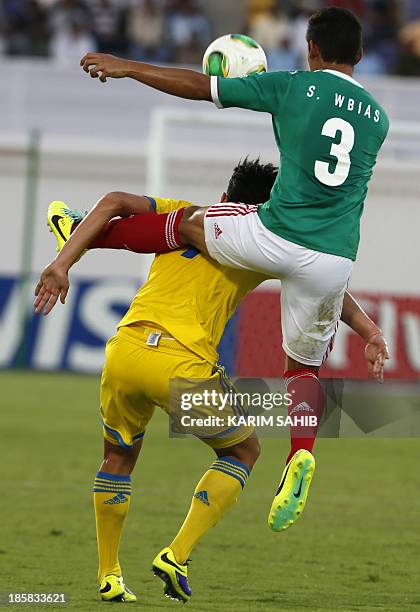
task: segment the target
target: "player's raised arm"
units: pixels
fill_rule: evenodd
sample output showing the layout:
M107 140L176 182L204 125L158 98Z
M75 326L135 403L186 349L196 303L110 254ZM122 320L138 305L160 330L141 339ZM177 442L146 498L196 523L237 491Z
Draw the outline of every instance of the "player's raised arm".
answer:
M131 78L151 87L166 93L186 99L211 101L210 77L201 73L192 70L175 68L160 67L144 63L119 58L109 54L93 53L88 53L81 60L80 64L85 72L93 78L98 78L102 82L106 82L108 78Z

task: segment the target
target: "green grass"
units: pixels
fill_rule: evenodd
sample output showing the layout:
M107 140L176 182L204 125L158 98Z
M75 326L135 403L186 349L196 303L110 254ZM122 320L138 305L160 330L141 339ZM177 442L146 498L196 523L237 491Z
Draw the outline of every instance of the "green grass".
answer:
M370 439L320 440L317 449L317 471L305 514L296 526L279 536L269 532L265 520L287 449L287 440L267 439L263 441L263 453L241 499L220 524L210 532L194 552L190 575L194 596L188 606L189 610L229 612L286 610L293 611L419 610L420 606L418 537L420 504L419 441ZM101 458L102 441L98 413L98 379L87 377L18 373L0 373L1 413L0 591L64 592L69 596L68 609L88 611L103 609L96 592L96 549L93 512L91 502L91 484ZM138 594L138 605L154 611L176 609L177 604L162 597L162 583L151 575L150 566L155 553L170 541L184 517L193 488L212 458L208 449L193 440L168 440L166 418L158 412L147 434L145 445L134 478L134 496L120 551L126 582ZM6 610L22 610L23 606L7 606ZM52 607L35 606L39 610Z

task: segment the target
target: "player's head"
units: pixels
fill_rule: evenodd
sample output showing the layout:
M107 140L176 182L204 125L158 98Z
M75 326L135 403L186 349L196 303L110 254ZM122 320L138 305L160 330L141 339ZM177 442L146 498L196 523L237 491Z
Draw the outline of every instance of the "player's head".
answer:
M354 66L359 62L362 56L362 26L357 16L348 9L333 7L328 7L315 12L309 19L306 38L308 43L308 62L311 70L319 70L330 64Z
M221 202L240 202L246 204L257 204L265 202L269 199L271 190L277 177L278 169L272 163L262 164L259 159L251 160L247 157L237 165L234 170L228 185L227 192L223 194Z

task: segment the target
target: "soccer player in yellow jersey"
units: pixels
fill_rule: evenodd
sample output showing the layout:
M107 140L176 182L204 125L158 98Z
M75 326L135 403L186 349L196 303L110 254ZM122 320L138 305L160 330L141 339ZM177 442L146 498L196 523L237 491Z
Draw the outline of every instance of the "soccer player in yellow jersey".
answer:
M144 435L156 405L168 411L169 381L174 378L207 379L223 392L231 386L218 361L217 347L227 322L243 297L266 278L254 272L223 267L192 249L184 249L155 257L146 282L136 295L115 336L108 342L101 386L101 411L104 429L104 459L93 483L99 558L98 580L102 599L106 601L135 601L135 595L125 586L118 558L119 542L131 497L131 475L142 447ZM231 429L220 429L214 437L200 436L218 456L196 486L189 511L180 530L170 545L158 553L153 562L153 570L165 583L165 594L185 602L192 596L187 577L187 561L192 549L209 528L216 524L241 493L260 451L257 438L251 427L243 426ZM145 215L176 211L187 204L182 201L113 193L103 197L72 234L76 222L82 219L60 202L49 205L49 225L57 237L59 255L44 271L36 290L35 311L48 314L59 298L64 302L68 289L68 271L86 248L128 248L136 251L136 228ZM278 171L272 165L244 160L235 170L222 201L258 202L266 200ZM369 369L375 378L381 376L386 344L380 331L348 294L342 318L368 342L366 354Z

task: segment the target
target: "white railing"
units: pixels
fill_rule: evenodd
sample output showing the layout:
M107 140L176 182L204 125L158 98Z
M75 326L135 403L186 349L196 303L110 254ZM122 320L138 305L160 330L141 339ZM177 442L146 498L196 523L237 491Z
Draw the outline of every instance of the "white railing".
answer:
M52 61L11 59L0 57L0 132L5 130L24 131L35 128L47 133L109 135L127 139L141 138L147 134L151 113L157 105L197 111L197 103L181 100L156 92L129 79L114 80L105 85L89 78L76 63L72 66L60 66ZM362 82L384 107L392 120L420 121L420 79L393 77L363 77Z
M200 160L203 164L222 161L236 162L239 157L249 153L255 155L259 154L276 162L278 157L273 138L270 117L265 114L233 111L214 112L200 111L193 112L179 109L157 108L152 114L150 125L148 153L147 189L149 193L162 193L168 182L168 169L173 162L181 160L192 163ZM420 171L420 123L397 120L391 123L390 132L381 154L381 168L397 170L403 174ZM182 130L178 137L171 133L175 128L188 129L188 138L182 137Z

